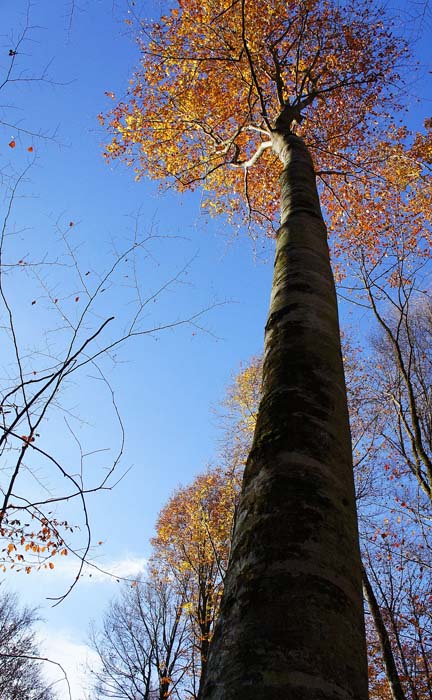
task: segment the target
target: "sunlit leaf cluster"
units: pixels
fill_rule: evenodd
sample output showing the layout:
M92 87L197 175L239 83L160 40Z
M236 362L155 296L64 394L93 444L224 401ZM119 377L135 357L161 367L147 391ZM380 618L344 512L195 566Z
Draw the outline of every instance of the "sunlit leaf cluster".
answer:
M141 54L141 64L131 81L127 97L100 119L113 136L104 153L108 159L120 158L135 168L137 177L148 176L173 185L179 190L202 187L206 193L203 205L211 214L225 213L235 222L271 231L277 218L278 194L275 184L281 167L270 146L277 117L290 106L290 126L304 136L313 153L317 170L344 172L362 167L356 151L359 145L366 146L396 104L395 87L399 82L398 65L407 52L404 42L394 36L379 10L369 1L341 5L313 0L272 1L260 4L249 0L199 2L189 0L180 3L156 22L142 24L137 28Z

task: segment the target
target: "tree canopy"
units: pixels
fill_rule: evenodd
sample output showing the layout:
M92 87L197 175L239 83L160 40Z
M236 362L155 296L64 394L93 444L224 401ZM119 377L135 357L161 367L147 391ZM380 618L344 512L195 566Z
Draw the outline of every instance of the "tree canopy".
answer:
M194 0L184 0L157 21L140 24L138 39L141 51L141 64L132 79L126 99L119 102L101 122L107 122L112 139L105 151L106 158L121 158L134 167L138 178L146 175L170 183L180 190L202 186L208 195L203 204L211 213L227 212L232 220L271 231L278 211L278 193L273 185L280 169L274 137L275 126L291 129L302 135L313 152L317 171L345 176L370 165L370 143L389 121L389 117L398 100L399 66L407 54L405 42L394 35L383 10L371 0L341 5L317 0L254 2L247 0L198 2Z

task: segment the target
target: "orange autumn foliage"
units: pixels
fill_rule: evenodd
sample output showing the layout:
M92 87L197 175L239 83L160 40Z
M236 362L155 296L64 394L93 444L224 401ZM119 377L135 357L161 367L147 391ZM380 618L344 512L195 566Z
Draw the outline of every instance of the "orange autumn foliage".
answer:
M263 227L271 234L279 206L276 183L281 165L271 148L274 124L284 107L292 105L292 125L296 132L304 137L313 154L317 169L343 178L357 172L368 155L371 140L375 141L396 102L392 89L398 79L398 64L407 52L403 41L391 34L381 11L369 0L347 6L321 0L272 0L268 2L216 0L181 0L172 10L158 20L140 24L137 30L141 54L140 66L131 80L127 97L99 120L108 127L112 138L105 151L107 159L119 158L135 168L137 179L145 175L171 184L181 191L202 186L207 194L203 205L211 214L226 213L233 222Z
M191 485L177 490L160 513L156 526L156 536L152 541L154 552L152 563L159 571L164 571L169 578L175 580L185 600L184 609L191 617L196 646L199 650L202 668L205 664L214 623L217 616L223 587L223 578L227 567L234 509L239 485L221 469L212 469L196 477Z
M221 404L221 416L223 421L224 437L221 452L221 456L231 474L235 475L240 483L247 458L251 448L256 421L258 408L261 397L262 371L262 356L252 357L246 365L242 366L227 389L225 398Z
M28 574L41 569L54 569L54 563L50 560L58 554L62 556L68 556L68 549L63 538L65 533L75 530L67 521L59 521L53 518L49 521L43 517L38 520L32 517L33 523L25 523L17 518L8 518L4 514L0 526L0 536L5 544L0 550L0 570L5 573L9 568L18 571L24 571Z
M321 178L333 189L323 188L323 199L329 220L329 230L333 233L335 253L344 253L355 261L366 255L372 265L392 254L400 258L410 255L426 258L430 256L432 241L431 219L432 203L431 156L432 148L430 120L425 121L426 134L408 132L406 128L391 129L381 141L370 145L362 158L366 170L357 173L355 178L332 179L331 184L328 177Z

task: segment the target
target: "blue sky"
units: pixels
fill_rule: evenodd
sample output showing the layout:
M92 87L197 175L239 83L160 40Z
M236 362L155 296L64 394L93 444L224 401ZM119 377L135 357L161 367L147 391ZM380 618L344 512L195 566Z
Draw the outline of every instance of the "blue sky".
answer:
M118 474L132 467L115 489L97 494L88 501L94 541L104 541L91 555L102 567L132 578L148 556L156 515L175 487L188 482L217 457L218 423L212 409L223 397L225 388L242 361L261 351L270 288L272 245L264 242L257 250L246 236L237 238L220 222L208 222L200 215L200 193L180 197L172 193L161 194L156 184L143 180L136 184L132 171L105 163L101 155L105 135L98 125L97 114L110 106L105 90L122 95L139 56L125 26L126 4L100 0L77 3L41 0L29 6L22 0L15 0L1 10L0 67L3 74L8 64L8 50L25 24L28 6L31 26L18 58L22 77L38 76L46 66L46 80L8 84L0 93L3 120L18 123L24 129L56 138L45 139L6 127L0 127L1 172L19 172L28 161L34 162L14 204L12 221L18 233L8 241L10 260L37 259L47 253L51 260L62 254L58 242L58 229L66 231L83 267L93 275L109 266L114 250L122 250L131 242L138 213L141 236L156 231L161 238L150 242L139 266L144 292L150 294L188 264L185 276L157 299L142 327L179 320L213 304L219 304L199 319L205 331L188 325L132 340L120 350L116 364L104 364L115 392L126 435L126 447ZM86 576L62 604L53 609L45 598L63 594L74 576L74 562L68 556L53 571L30 575L7 573L5 584L18 591L23 602L40 607L47 653L67 666L73 686L73 700L85 698L76 679L75 662L84 655L89 618L98 619L118 584L93 572L92 578ZM89 478L108 461L119 443L119 434L109 406L109 392L86 370L67 386L61 397L62 406L83 420L70 419L86 450L112 449L88 462ZM31 276L20 277L11 290L24 346L30 350L46 340L45 331L60 323ZM78 458L77 448L65 425L62 411L52 414L44 433L44 445L68 464ZM72 295L63 304L74 315L74 297L81 294L77 280L68 270L52 266L41 276L61 297ZM115 313L119 322L130 312L131 295L120 282L99 308L101 316ZM159 14L159 4L146 3L146 16ZM427 115L429 103L422 103L416 116ZM13 150L7 145L13 139L17 142ZM73 521L74 508L67 511Z

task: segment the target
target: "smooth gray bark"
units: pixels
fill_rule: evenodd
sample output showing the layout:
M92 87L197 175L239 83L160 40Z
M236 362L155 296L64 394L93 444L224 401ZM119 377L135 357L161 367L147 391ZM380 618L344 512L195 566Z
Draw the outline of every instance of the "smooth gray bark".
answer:
M351 446L335 290L329 259L326 228L322 217L311 158L302 140L281 131L273 133L273 146L284 164L281 180L282 212L277 242L270 310L265 332L263 391L252 448L246 467L219 619L213 639L199 700L366 700L368 695L360 561L352 468Z

